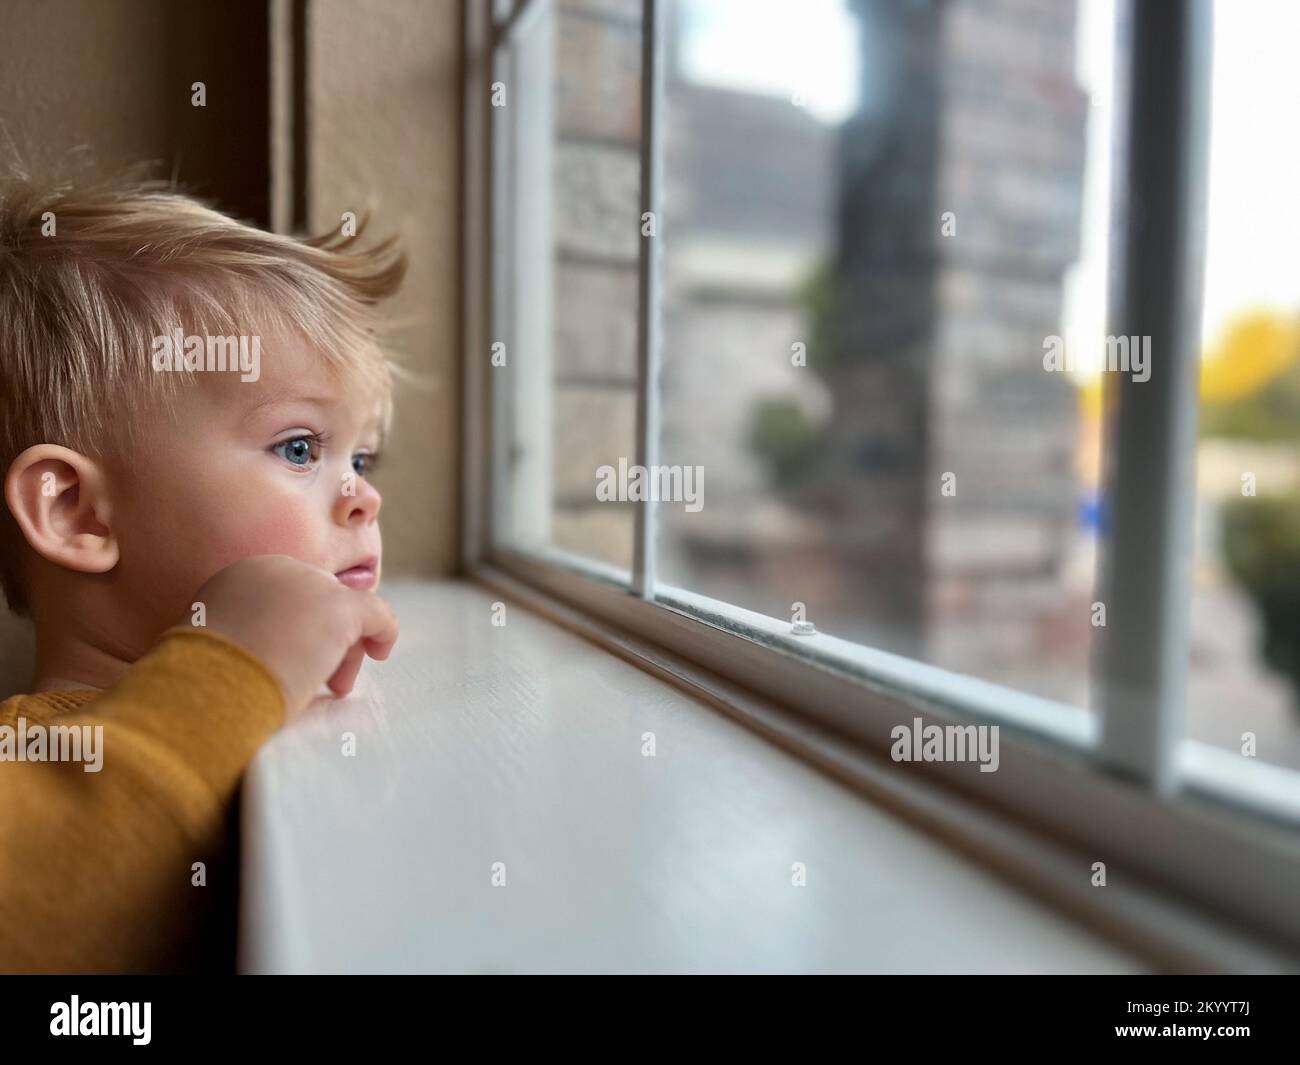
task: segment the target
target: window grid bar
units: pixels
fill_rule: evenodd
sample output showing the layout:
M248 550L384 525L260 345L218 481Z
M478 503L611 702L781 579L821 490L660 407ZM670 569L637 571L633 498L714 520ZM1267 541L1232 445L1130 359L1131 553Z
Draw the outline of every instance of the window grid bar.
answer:
M1114 405L1107 460L1111 537L1103 585L1108 602L1101 684L1102 731L1098 757L1105 766L1167 795L1178 787L1178 753L1183 731L1188 666L1192 533L1195 498L1195 452L1211 60L1211 10L1209 0L1179 0L1166 4L1130 3L1131 35L1127 43L1128 129L1119 171L1129 199L1122 209L1119 286L1112 307L1110 331L1115 337L1150 338L1150 380L1139 382L1122 372L1109 382Z
M526 27L527 23L532 21L541 5L540 0L519 0L511 13L497 23L492 32L492 45L494 50L503 44L513 41Z
M657 0L645 0L642 32L640 182L639 248L636 463L649 472L656 465L658 448L659 297L661 224L660 199L660 146L659 127L663 98L662 40L663 36L663 5ZM648 491L636 510L631 593L648 600L653 599L655 582L655 504ZM654 224L650 235L645 235L647 214Z

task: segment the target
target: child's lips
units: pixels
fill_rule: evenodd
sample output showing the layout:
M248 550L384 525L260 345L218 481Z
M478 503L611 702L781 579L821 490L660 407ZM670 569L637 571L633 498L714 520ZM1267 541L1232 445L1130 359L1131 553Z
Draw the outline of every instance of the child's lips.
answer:
M377 583L378 557L373 557L361 563L336 573L336 579L348 587L356 589L368 590L374 587Z

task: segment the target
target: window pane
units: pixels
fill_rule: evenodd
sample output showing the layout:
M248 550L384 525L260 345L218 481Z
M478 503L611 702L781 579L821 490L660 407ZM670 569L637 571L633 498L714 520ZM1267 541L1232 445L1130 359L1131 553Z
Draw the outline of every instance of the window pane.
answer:
M1300 769L1300 217L1294 209L1294 176L1300 169L1300 141L1292 134L1300 87L1289 45L1300 31L1300 5L1266 2L1215 5L1207 254L1204 305L1197 519L1188 718L1188 735L1261 760Z
M525 12L512 45L500 56L497 80L505 86L503 106L494 107L497 192L494 339L506 345L492 369L497 418L495 539L500 544L532 550L559 549L626 569L631 563L635 503L596 500L596 470L635 457L637 276L639 248L640 3L559 0Z
M658 504L658 580L783 619L801 603L818 630L1073 704L1086 706L1099 536L1099 375L1082 369L1101 342L1105 300L1114 7L1108 3L899 3L894 0L809 0L800 4L678 0L670 5L665 121L661 463L705 470L703 508ZM1062 342L1061 371L1044 367L1054 337Z

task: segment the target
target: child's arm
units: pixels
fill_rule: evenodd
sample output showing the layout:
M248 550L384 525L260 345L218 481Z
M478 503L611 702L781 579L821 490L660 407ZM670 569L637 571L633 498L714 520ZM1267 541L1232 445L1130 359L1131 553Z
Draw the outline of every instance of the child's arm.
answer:
M117 972L191 968L210 900L237 871L226 852L227 823L238 780L254 752L283 722L285 705L279 681L262 662L229 639L203 629L173 628L112 687L79 711L49 718L48 727L101 727L97 772L86 772L86 749L81 762L0 762L0 971Z
M49 724L103 726L102 770L87 774L79 762L0 762L0 971L122 972L190 967L210 894L237 871L223 858L227 820L240 775L256 750L284 720L296 717L325 682L338 694L350 692L364 655L385 659L398 635L393 612L372 592L348 589L323 570L283 556L263 556L239 561L212 578L197 595L206 608L207 629L170 628L152 650L131 666L116 684L77 712L54 717ZM206 887L194 886L197 862L205 863Z

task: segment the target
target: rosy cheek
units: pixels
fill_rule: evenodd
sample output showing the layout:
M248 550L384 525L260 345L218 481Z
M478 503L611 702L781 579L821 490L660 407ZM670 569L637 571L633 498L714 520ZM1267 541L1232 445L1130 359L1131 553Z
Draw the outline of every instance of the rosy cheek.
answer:
M267 554L283 554L311 561L316 549L316 538L313 534L303 505L281 505L276 507L254 507L236 529L238 558Z
M326 561L318 557L317 537L314 533L304 500L269 500L264 496L261 501L230 508L225 514L203 523L205 527L203 561L200 566L201 572L195 574L200 583L238 560L260 555L285 555L322 565Z

